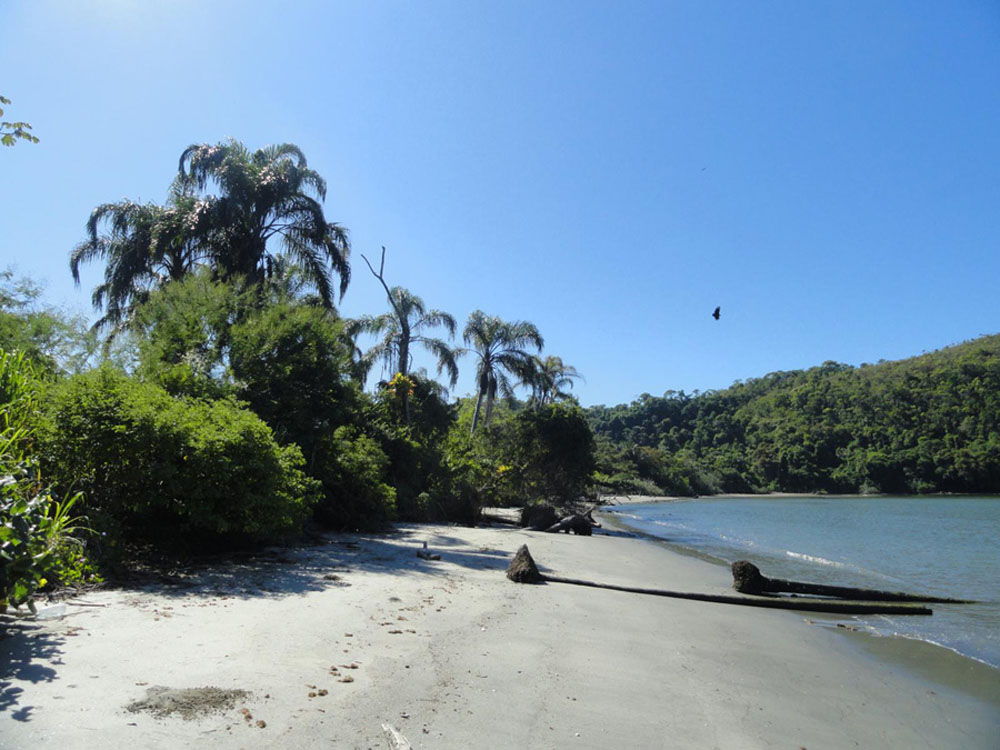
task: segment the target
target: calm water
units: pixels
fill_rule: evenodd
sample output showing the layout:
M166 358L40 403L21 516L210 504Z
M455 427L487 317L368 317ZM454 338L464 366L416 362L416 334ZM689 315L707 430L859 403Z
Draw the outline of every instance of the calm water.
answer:
M751 560L767 576L823 583L851 585L979 600L975 605L931 605L935 614L930 617L856 617L866 627L883 634L898 634L934 642L1000 668L1000 497L765 498L749 497L687 500L641 505L623 505L616 508L619 519L633 528L720 561Z

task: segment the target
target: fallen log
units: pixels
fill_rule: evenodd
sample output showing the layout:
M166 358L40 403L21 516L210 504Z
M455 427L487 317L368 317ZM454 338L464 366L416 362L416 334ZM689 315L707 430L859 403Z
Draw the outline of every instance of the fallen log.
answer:
M756 598L695 593L607 584L540 573L525 544L521 546L507 570L507 575L512 581L535 583L543 582L560 583L632 593L698 601L764 608L843 614L885 614L908 615L932 615L932 610L919 604L852 601L836 601L824 599L800 598Z
M543 530L548 533L557 533L562 531L571 532L580 535L592 535L592 528L596 525L593 521L581 515L570 515Z
M732 564L733 588L741 593L755 595L778 593L790 593L832 597L862 601L946 603L975 603L974 601L876 590L872 589L816 584L765 577L755 565L747 561L737 561Z

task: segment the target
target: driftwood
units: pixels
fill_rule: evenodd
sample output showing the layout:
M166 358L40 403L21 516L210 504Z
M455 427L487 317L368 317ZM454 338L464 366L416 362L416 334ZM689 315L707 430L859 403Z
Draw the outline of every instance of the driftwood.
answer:
M601 524L593 519L593 514L594 506L584 512L567 516L553 523L540 527L532 527L532 530L540 530L549 533L557 533L563 531L580 535L591 536L593 528L601 528Z
M601 527L600 523L593 519L593 511L600 506L594 505L584 511L568 515L561 518L554 507L546 504L527 506L522 510L521 519L521 525L528 530L555 533L563 531L580 535L592 535L592 529Z
M932 615L932 610L917 604L852 601L836 601L825 599L799 598L755 598L682 592L606 584L539 573L526 545L521 546L507 570L507 577L516 582L547 582L568 584L610 590L690 600L766 608L844 614L871 614Z
M382 729L385 734L390 750L411 750L412 746L402 733L390 724L382 724Z
M593 522L585 517L580 515L570 515L543 530L548 533L557 533L562 531L571 532L578 535L583 535L587 536L592 535Z
M733 588L744 594L759 595L778 593L790 593L832 597L862 601L899 602L959 603L974 603L974 601L876 590L862 588L824 585L770 578L762 575L757 567L748 561L737 561L732 564Z

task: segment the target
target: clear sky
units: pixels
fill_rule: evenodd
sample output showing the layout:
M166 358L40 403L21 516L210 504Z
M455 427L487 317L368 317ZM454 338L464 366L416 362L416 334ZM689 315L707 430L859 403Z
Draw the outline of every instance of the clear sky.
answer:
M715 2L433 1L0 0L0 93L13 100L4 118L30 121L42 142L0 150L0 263L46 283L48 301L84 311L102 269L91 267L80 290L72 285L67 259L95 205L124 198L163 201L185 146L233 137L250 146L295 142L329 184L326 214L352 232L354 276L340 309L345 316L383 312L385 296L360 259L387 247L386 277L463 321L473 309L538 325L547 348L587 376L575 389L583 404L628 402L644 392L725 388L738 380L834 360L851 364L903 358L998 330L1000 307L1000 5L995 0ZM457 393L473 390L468 358Z

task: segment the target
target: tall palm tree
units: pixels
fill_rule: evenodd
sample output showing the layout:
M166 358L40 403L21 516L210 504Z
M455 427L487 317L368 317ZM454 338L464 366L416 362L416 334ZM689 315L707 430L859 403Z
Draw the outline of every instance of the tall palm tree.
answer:
M212 229L201 238L209 250L216 275L223 280L241 276L254 285L270 277L290 260L297 265L315 287L325 306L332 307L331 269L340 277L340 296L345 292L350 279L349 244L346 229L326 220L321 203L326 197L326 184L317 172L309 168L303 152L292 143L269 146L252 152L235 140L214 145L196 144L185 149L179 160L179 177L184 184L204 193L211 183L219 194L208 199L212 215Z
M470 315L463 332L463 339L477 358L477 400L471 429L474 433L477 426L484 396L486 400L484 423L488 425L492 414L493 405L498 391L505 395L512 395L513 388L508 376L512 376L520 382L529 381L532 364L532 355L524 349L528 346L533 346L540 351L544 344L543 338L533 324L524 321L508 322L476 310Z
M365 354L365 361L370 364L381 358L386 367L405 376L409 373L412 357L411 346L418 343L437 357L438 375L447 370L450 386L454 387L458 378L456 351L441 339L424 335L423 331L429 328L444 327L452 338L455 334L456 321L449 313L434 309L428 311L422 299L403 288L397 286L387 291L392 310L376 317L364 316L357 321L358 328L367 333L382 334L382 339Z
M561 358L557 356L548 356L543 359L535 355L533 362L530 384L532 388L532 401L538 406L542 406L570 398L570 394L562 389L566 387L572 388L574 379L584 378L574 367L564 364Z
M151 203L141 204L127 200L99 205L92 213L86 225L88 238L75 247L70 256L70 269L75 282L80 284L80 265L95 260L105 260L104 281L95 288L92 299L95 309L104 310L105 315L95 323L95 330L111 327L113 332L125 323L135 305L147 298L150 291L172 280L178 280L195 269L204 259L195 235L206 230L210 221L206 206L175 180L166 207Z

